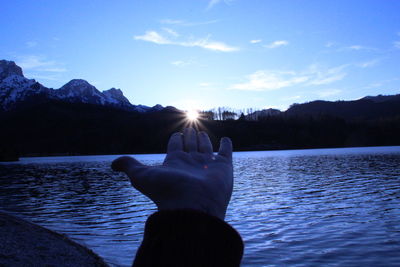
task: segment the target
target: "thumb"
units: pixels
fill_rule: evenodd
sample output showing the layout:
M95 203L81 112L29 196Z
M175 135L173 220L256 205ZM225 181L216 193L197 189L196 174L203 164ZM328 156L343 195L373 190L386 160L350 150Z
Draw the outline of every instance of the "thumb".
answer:
M147 170L148 166L145 165L140 162L134 158L127 156L123 156L114 160L111 165L111 168L115 171L123 172L129 176L132 186L134 187L141 192L146 195L146 191L144 186L145 182L144 183L146 175L145 177L143 170Z
M112 162L111 167L114 171L124 172L127 174L128 174L138 167L144 167L145 165L141 163L137 160L129 156L123 156L116 159Z

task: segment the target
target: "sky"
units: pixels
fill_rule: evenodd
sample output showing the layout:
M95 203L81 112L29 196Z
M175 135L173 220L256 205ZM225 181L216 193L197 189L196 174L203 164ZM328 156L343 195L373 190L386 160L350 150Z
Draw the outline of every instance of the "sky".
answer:
M398 0L274 0L130 0L102 1L56 0L13 0L2 3L0 10L0 59L12 60L22 67L26 78L35 79L47 87L58 88L72 79L85 79L102 91L113 87L121 89L132 104L173 106L183 109L200 109L205 110L221 106L236 109L254 109L275 108L286 110L292 103L302 103L315 100L352 100L371 95L400 94L400 4Z

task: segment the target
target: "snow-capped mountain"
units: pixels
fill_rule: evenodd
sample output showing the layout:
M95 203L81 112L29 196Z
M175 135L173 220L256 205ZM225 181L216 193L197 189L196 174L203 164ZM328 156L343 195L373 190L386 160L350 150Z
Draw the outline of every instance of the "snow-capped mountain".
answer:
M83 103L106 106L110 106L116 108L141 112L157 111L164 108L160 105L150 107L142 105L132 105L120 89L111 88L102 92L86 81L81 79L73 79L59 89L53 89L45 87L33 79L29 79L25 78L21 68L11 61L4 60L0 60L0 110L7 111L28 103L32 104L45 102L51 100L57 100L72 103Z
M103 95L106 97L109 102L112 102L118 104L124 104L128 106L130 105L130 103L128 99L124 96L122 91L120 89L112 88L111 89L103 91Z
M11 61L0 60L0 110L9 110L15 108L18 103L24 102L30 99L34 98L45 97L51 94L51 90L43 86L39 83L32 79L28 79L23 76L22 69L13 62Z
M0 60L0 80L3 80L8 77L14 75L19 76L23 76L22 69L18 66L12 61Z
M111 89L100 92L97 88L86 81L81 79L73 79L59 89L53 91L57 93L54 95L57 99L66 101L74 103L86 103L99 105L112 106L127 109L135 109L133 105L125 97L120 89L111 88Z

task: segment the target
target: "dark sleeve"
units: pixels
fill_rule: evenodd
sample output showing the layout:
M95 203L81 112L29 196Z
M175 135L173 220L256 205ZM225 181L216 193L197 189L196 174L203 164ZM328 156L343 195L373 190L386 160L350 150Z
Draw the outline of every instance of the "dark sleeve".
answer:
M243 243L241 238L237 231L224 221L216 217L194 210L174 210L172 211L160 211L153 214L148 218L145 227L144 238L135 258L133 265L134 267L147 266L239 266L243 253Z

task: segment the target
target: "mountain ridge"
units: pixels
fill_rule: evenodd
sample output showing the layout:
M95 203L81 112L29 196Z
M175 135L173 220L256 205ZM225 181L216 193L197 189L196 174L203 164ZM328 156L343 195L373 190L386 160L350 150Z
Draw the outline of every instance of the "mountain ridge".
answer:
M0 111L9 111L24 107L33 106L51 101L60 101L70 103L79 103L96 105L143 113L158 111L165 109L177 109L173 107L164 107L158 104L152 107L141 105L133 105L123 94L121 89L112 88L104 91L100 91L84 79L73 79L58 89L47 88L35 80L26 78L23 74L23 69L12 61L0 60ZM317 100L300 104L293 104L285 111L273 109L254 110L241 118L248 120L261 120L267 117L284 115L285 116L316 116L327 115L346 119L365 118L376 119L376 118L400 115L400 94L390 95L366 96L358 100L344 101L331 101ZM239 118L239 113L235 115Z
M72 80L59 89L48 88L33 79L24 78L22 69L12 62L0 60L0 123L3 127L0 132L0 161L2 154L7 156L20 155L26 156L39 155L67 155L157 153L165 152L167 142L172 133L180 131L188 125L184 112L173 107L133 105L125 98L121 90L113 88L101 92L87 81L79 79ZM384 96L366 96L360 100L331 102L321 100L300 104L294 104L285 112L273 109L268 109L259 111L251 109L237 119L227 110L208 111L212 116L200 118L200 123L190 125L200 130L208 132L214 147L218 146L219 139L225 135L232 139L235 150L262 150L389 145L400 145L400 95ZM217 111L223 115L225 111L230 116L214 116Z
M306 103L291 105L289 109L284 112L287 116L317 116L326 115L346 119L374 119L391 117L396 116L400 116L400 94L390 95L385 96L381 95L375 96L368 96L357 100L345 101L329 101L317 100Z
M141 105L133 105L123 94L122 90L114 88L108 90L100 91L94 86L85 80L81 79L73 79L58 89L49 88L44 86L40 83L33 79L29 79L24 76L22 68L18 66L15 62L6 60L0 60L0 111L8 111L16 109L22 106L39 104L48 101L60 101L72 103L84 103L110 107L143 113L143 112L158 111L164 108L160 105L156 105L152 107Z

